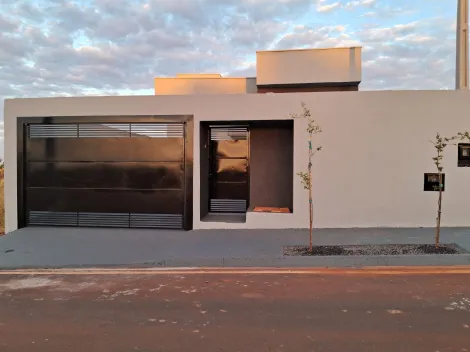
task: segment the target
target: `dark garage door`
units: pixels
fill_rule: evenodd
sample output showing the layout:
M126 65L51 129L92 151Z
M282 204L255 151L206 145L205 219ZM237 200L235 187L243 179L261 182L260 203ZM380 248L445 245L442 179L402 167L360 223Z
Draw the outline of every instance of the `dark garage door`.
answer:
M77 124L26 124L24 175L24 203L26 226L65 226L155 228L183 228L185 212L185 123L83 123Z

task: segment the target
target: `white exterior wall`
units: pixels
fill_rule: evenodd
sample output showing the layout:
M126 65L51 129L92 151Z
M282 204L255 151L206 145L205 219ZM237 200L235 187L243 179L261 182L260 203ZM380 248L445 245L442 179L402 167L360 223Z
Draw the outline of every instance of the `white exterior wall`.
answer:
M261 51L257 52L257 85L265 85L301 84L316 83L334 83L359 82L362 80L361 47L353 47L351 48L311 49L279 51Z
M294 174L294 212L290 214L262 214L248 213L246 224L229 224L200 222L199 194L200 190L199 156L199 121L227 120L285 119L290 112L300 112L300 102L305 101L324 130L317 139L324 149L315 157L313 171L315 226L323 228L356 227L405 227L434 226L437 202L437 192L423 192L424 172L436 172L432 159L435 150L429 141L438 131L444 135L452 135L460 131L470 129L470 91L385 91L380 92L341 92L256 95L102 97L28 99L6 100L5 107L5 187L6 232L17 229L17 193L16 117L37 116L159 115L194 114L194 228L304 228L308 226L308 197L298 178ZM470 168L457 168L457 147L449 146L445 154L446 189L443 202L443 226L470 226L468 203L470 196ZM307 169L307 135L304 123L296 120L294 127L294 173Z

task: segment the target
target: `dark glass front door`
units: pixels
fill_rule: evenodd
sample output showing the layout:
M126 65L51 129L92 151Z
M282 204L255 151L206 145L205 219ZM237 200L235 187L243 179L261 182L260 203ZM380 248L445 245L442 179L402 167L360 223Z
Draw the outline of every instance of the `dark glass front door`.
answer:
M218 127L211 127L210 134L210 191L210 201L209 208L211 212L239 213L246 212L249 201L249 139L248 128L244 126L220 126Z

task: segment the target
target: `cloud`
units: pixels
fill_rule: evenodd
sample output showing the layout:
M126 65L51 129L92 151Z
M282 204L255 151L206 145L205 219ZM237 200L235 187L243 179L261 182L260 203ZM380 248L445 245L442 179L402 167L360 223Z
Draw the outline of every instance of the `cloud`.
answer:
M401 23L387 27L376 25L368 25L355 31L346 26L297 26L280 38L277 44L277 48L282 49L294 47L301 48L312 47L317 48L354 46L359 45L363 47L363 81L360 88L364 90L389 89L452 89L454 85L454 67L455 49L453 19L445 20L435 18L405 23Z
M12 32L16 30L19 26L19 22L12 19L8 17L3 15L0 12L0 31L3 32Z
M342 47L347 46L361 46L361 41L353 39L345 32L345 26L296 26L288 33L287 33L279 39L276 45L276 49L302 48L306 48L310 47L315 48Z
M376 0L353 0L355 1L350 1L346 3L345 7L346 9L350 9L363 6L366 7L371 7L375 5L376 5Z
M318 12L323 13L330 12L340 7L341 5L341 3L340 2L336 2L329 4L323 4L323 2L320 2L317 7L316 10Z
M387 20L399 17L402 17L416 13L415 10L407 6L402 7L398 6L387 6L379 7L371 6L371 10L361 14L361 17L365 17L375 19L383 20Z

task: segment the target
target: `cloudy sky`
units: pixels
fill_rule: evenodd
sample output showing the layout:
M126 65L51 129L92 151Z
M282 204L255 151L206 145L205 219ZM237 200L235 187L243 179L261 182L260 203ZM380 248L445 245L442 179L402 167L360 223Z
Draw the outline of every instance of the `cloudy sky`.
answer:
M405 89L453 89L455 65L455 36L456 0L70 0L0 0L0 118L3 122L3 99L10 97L131 94L152 94L152 77L195 72L221 73L227 75L255 75L255 50L363 45L363 77L362 90ZM1 139L4 125L0 125Z

